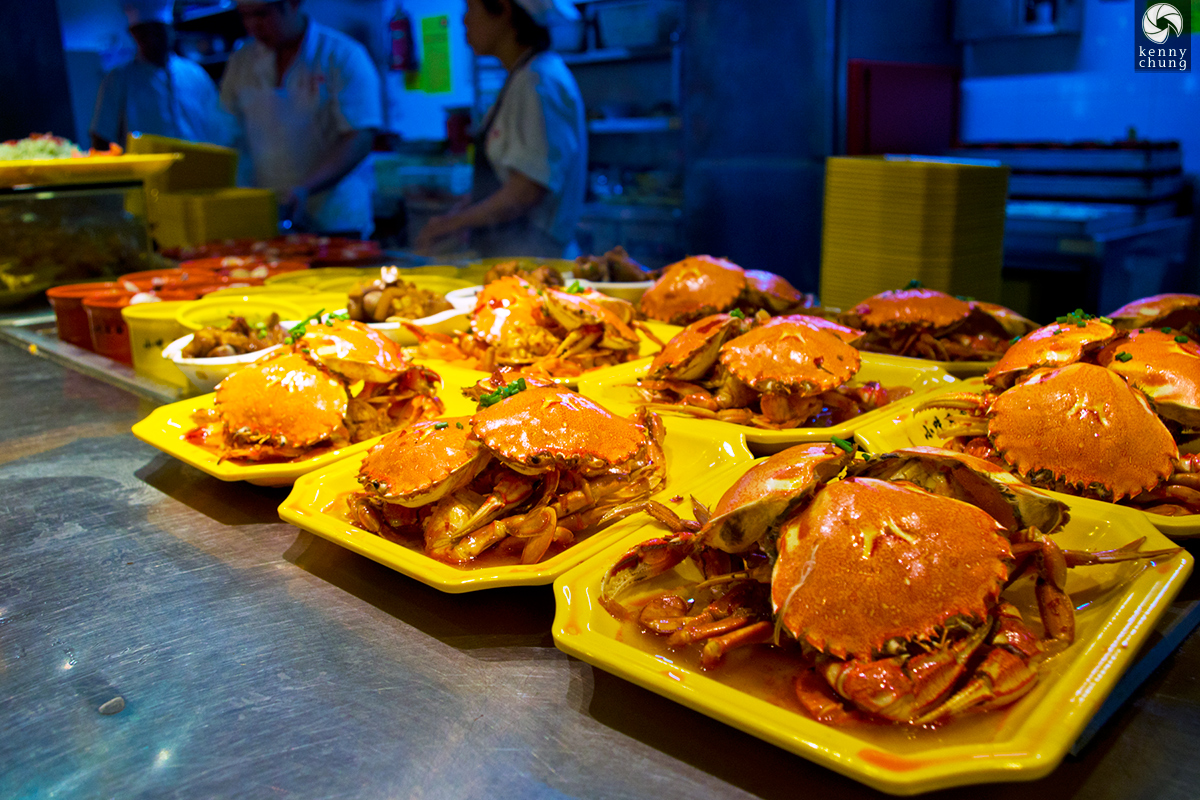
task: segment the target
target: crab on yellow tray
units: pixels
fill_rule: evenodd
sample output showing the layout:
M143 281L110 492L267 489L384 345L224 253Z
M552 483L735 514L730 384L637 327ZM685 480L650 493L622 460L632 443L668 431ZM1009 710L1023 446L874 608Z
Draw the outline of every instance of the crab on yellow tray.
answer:
M636 318L635 308L630 302L575 283L565 289L536 283L516 275L499 278L482 287L475 298L468 329L457 335L444 335L412 323L401 323L417 340L417 356L432 363L444 362L490 372L504 370L535 377L571 381L582 373L622 363L659 349L659 331Z
M972 377L985 373L1006 350L1012 338L1033 330L1037 324L1008 308L992 303L958 298L941 291L917 287L882 292L866 299L838 317L845 324L865 331L867 335L859 347L866 351L915 358L936 364L957 377Z
M904 795L973 783L1038 778L1055 769L1192 571L1193 559L1131 510L1021 487L1012 476L976 458L925 448L857 462L834 446L810 444L711 473L693 486L697 521L654 519L555 581L554 642L566 652L876 789ZM1053 571L1039 576L1036 566L1059 559Z
M404 451L430 457L439 449L455 463L413 471L387 457L386 438L371 455L361 452L298 479L278 511L284 520L442 591L456 593L507 586L547 584L638 524L644 514L633 514L586 536L586 529L567 546L555 546L530 564L521 562L527 545L508 549L492 547L494 529L532 541L539 532L521 530L521 524L550 512L567 514L556 523L570 526L573 518L590 527L609 506L578 506L582 492L538 506L548 481L541 483L536 497L519 499L522 511L532 503L538 507L517 519L511 516L452 541L426 531L408 541L371 532L367 527L380 527L377 520L402 522L392 515L408 513L398 503L390 509L363 503L364 486L372 489L365 494L424 504L437 494L452 495L439 507L451 511L461 506L452 496L463 475L479 465L478 454L484 453L492 467L501 467L494 495L520 482L520 473L506 469L506 460L523 458L522 470L551 467L563 460L551 453L556 443L531 440L528 447L506 456L520 434L501 414L474 415L469 411L397 437L415 441L418 448ZM664 420L659 457L663 480L648 498L666 507L678 507L697 480L710 471L733 463L748 463L752 458L743 441L712 436L689 420ZM588 479L593 485L593 498L622 488L622 480L608 482L602 473ZM573 472L589 474L588 469L607 472L612 466L593 457L574 460ZM566 390L549 388L523 391L524 400L542 405L549 396ZM471 553L476 539L492 548L476 556ZM451 443L456 437L465 440L474 433L473 446ZM553 478L554 488L574 477ZM433 525L440 520L424 517ZM436 558L426 552L431 545Z
M366 446L384 433L445 413L455 413L471 405L462 392L486 375L448 368L438 373L411 362L396 343L362 323L332 320L293 328L299 340L223 379L214 393L162 407L132 427L134 434L156 447L222 480L243 480L264 485L286 485L297 476Z
M862 354L837 341L835 336L818 331L814 334L804 327L790 323L790 318L778 317L733 342L749 341L745 348L733 348L731 370L746 368L745 378L753 385L756 379L751 375L767 357L760 355L762 349L774 350L789 362L797 358L791 344L762 348L760 333L776 336L822 336L822 354L827 344L844 347L854 368L840 369L838 377L847 390L856 391L858 386L867 392L872 381L884 387L902 387L906 396L848 419L820 427L763 428L755 424L756 415L748 413L744 417L707 414L697 422L724 437L744 437L758 451L766 452L803 441L828 441L833 437L850 439L858 428L892 415L930 391L956 385L956 379L936 366L897 356ZM643 359L580 375L577 381L579 391L615 409L631 409L648 402L644 386L655 364L666 357L671 360L675 344L682 339L682 334L673 339L655 360ZM698 414L696 410L654 402L650 408L665 416ZM713 360L724 339L710 331L698 338ZM827 368L817 368L821 373L833 375L833 359ZM679 380L669 378L658 383L679 385ZM775 384L763 383L764 391L776 390ZM688 383L689 373L682 372L682 383ZM729 314L717 314L713 318L727 318ZM703 319L691 326L705 326Z
M1200 535L1200 442L1195 433L1200 422L1200 345L1171 328L1119 331L1106 319L1069 315L1020 339L985 377L964 382L963 391L933 395L887 422L860 429L858 439L874 453L912 444L949 446L992 459L1035 486L1131 506L1143 511L1158 528L1172 537Z

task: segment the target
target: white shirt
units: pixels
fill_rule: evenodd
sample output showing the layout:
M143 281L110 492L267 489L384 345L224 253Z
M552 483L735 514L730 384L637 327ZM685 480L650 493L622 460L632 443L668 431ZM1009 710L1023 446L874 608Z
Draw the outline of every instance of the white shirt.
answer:
M494 117L486 144L486 156L502 181L506 179L513 169L549 190L542 202L529 213L531 223L565 246L573 240L576 226L582 213L587 179L586 127L584 106L576 81L559 55L550 50L536 55L509 77L509 85L501 103L490 112Z
M159 67L139 57L110 71L101 82L90 130L95 135L124 147L127 133L135 131L187 140L227 144L231 136L229 119L219 104L216 86L202 67L187 59L169 53L166 67Z
M259 187L270 188L282 194L300 184L325 157L341 136L350 132L383 127L380 78L364 47L345 35L310 20L299 49L279 88L276 84L276 52L253 39L232 54L221 83L220 101L240 122L240 143L244 160L243 181ZM368 237L373 229L370 174L364 161L330 189L310 196L306 208L316 230L326 232L358 231Z

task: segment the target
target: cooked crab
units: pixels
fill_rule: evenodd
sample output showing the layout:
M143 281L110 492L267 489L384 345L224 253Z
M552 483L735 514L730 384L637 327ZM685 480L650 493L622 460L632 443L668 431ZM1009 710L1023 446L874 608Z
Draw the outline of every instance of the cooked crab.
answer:
M885 389L875 382L852 386L847 384L860 368L859 353L852 344L861 333L831 321L802 315L769 318L765 314L750 320L727 314L715 314L693 323L671 339L650 365L647 375L636 386L640 397L653 408L766 428L815 427L833 425L911 393L907 388Z
M757 270L748 271L725 259L704 255L690 257L664 268L662 276L641 298L639 308L646 317L678 325L685 325L712 314L738 309L745 314L752 314L761 309L775 315L790 313L815 305L815 299L798 291L780 276Z
M403 323L417 337L419 350L427 357L466 362L470 367L490 372L500 368L521 374L554 377L574 377L588 369L620 363L636 357L640 344L639 331L646 336L645 328L635 321L632 304L576 285L566 290L536 285L516 276L500 278L485 286L478 295L468 331L453 337L426 331L415 325Z
M601 603L619 618L635 617L644 630L666 636L669 648L699 648L702 665L716 669L732 649L753 645L777 647L800 658L794 685L802 709L821 722L842 723L863 718L921 726L1009 705L1037 685L1039 661L1051 650L1068 646L1074 639L1074 609L1064 588L1069 567L1172 557L1179 550L1140 551L1141 539L1107 552L1063 551L1050 535L1068 520L1065 505L978 458L931 448L913 448L867 462L851 462L843 479L831 479L850 458L827 447L811 445L779 453L755 466L723 496L711 518L699 507L700 526L681 521L674 534L634 547L609 570L600 588ZM638 584L689 560L699 569L703 582L654 595L633 607L620 599ZM1018 577L1032 572L1045 639L1036 633L1002 594Z
M199 426L186 435L189 441L217 448L221 458L254 461L300 458L319 448L335 448L374 437L441 413L443 404L436 394L441 378L430 369L412 364L395 343L362 323L334 320L327 324L307 324L295 343L283 347L277 354L234 373L218 385L211 408L201 410L193 417Z
M1036 324L1011 310L995 304L957 298L940 291L918 287L883 292L866 299L839 318L848 326L862 330L867 334L859 345L861 350L944 361L984 361L998 359L1007 348L1011 339L1036 328Z
M1142 328L1157 328L1168 327L1180 330L1194 339L1198 338L1198 328L1200 328L1200 295L1177 293L1152 295L1131 302L1106 315L1117 328L1128 330Z
M997 460L1034 485L1115 502L1125 502L1171 515L1200 512L1200 486L1195 477L1195 458L1179 449L1194 446L1200 424L1200 345L1171 329L1142 329L1120 332L1104 320L1076 314L1033 332L1016 343L984 378L991 388L982 394L958 393L932 399L921 408L948 408L968 412L942 432L951 438L949 445Z
M661 424L655 415L642 412L632 419L615 416L599 405L567 389L553 386L527 387L519 381L496 393L505 397L482 407L474 416L419 424L380 440L365 457L358 477L365 491L349 498L350 518L366 530L400 541L422 540L426 555L457 566L469 563L488 550L518 554L521 563L535 563L599 529L603 517L624 505L644 502L666 479Z

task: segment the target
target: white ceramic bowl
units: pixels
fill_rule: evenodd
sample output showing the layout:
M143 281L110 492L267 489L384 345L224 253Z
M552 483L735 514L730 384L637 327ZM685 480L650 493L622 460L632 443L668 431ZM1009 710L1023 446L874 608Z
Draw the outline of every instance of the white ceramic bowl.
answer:
M183 349L192 341L194 334L189 334L170 343L162 352L163 357L176 365L196 388L204 393L212 392L224 378L268 355L279 347L278 345L258 351L240 355L211 358L186 358L181 355ZM282 323L286 325L295 323Z
M469 316L474 303L472 298L471 303L465 308L455 305L455 307L430 316L408 321L421 327L427 331L449 335L465 331L469 323ZM368 323L369 327L379 331L403 346L417 345L417 338L398 321L385 321L376 323Z

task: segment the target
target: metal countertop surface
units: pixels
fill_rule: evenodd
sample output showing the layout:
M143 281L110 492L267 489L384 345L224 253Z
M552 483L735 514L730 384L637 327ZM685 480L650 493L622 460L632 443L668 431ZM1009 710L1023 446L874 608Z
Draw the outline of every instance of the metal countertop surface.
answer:
M129 427L152 409L150 402L5 343L0 343L0 715L0 797L551 798L880 797L884 795L559 652L550 635L554 599L550 586L446 595L280 521L275 510L288 491L217 481L135 439ZM934 797L1195 798L1200 780L1200 636L1192 635L1082 751L1039 782L973 786L926 795ZM116 714L98 710L119 696L126 705ZM1200 595L1194 576L1177 603Z

